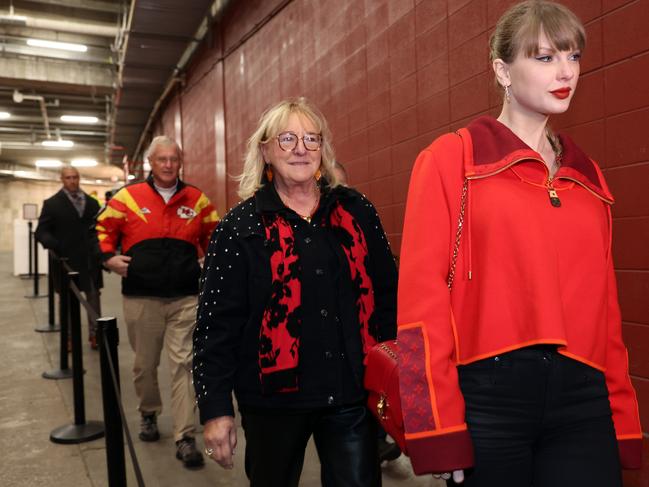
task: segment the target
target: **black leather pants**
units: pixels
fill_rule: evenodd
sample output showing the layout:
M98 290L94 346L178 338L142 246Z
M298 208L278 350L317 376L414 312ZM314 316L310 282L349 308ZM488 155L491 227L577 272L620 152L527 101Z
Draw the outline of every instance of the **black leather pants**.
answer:
M282 411L279 415L274 412L242 411L242 423L246 436L245 468L251 487L297 487L304 462L304 454L309 438L313 435L321 465L321 478L323 487L376 487L381 485L380 467L378 459L376 423L364 405L322 409L299 412Z

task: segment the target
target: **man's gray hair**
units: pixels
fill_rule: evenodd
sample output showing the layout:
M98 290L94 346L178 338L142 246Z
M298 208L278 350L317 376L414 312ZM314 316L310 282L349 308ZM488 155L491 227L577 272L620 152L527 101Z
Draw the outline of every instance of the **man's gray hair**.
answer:
M165 135L155 136L151 142L146 151L144 156L144 160L148 160L150 162L150 157L160 146L167 147L174 146L180 159L184 158L183 157L183 153L181 148L179 144L173 139Z

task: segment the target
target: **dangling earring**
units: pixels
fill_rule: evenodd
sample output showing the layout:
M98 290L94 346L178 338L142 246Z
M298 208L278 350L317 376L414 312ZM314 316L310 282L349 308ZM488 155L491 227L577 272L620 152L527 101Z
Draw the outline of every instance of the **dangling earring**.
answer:
M505 94L505 98L507 102L510 102L511 100L511 95L509 87L509 85L506 85L504 88Z
M315 176L316 183L317 181L318 183L322 176L320 169L319 168L316 172L314 178Z
M266 163L265 173L268 181L271 182L272 182L273 178L273 172L270 164L268 163Z

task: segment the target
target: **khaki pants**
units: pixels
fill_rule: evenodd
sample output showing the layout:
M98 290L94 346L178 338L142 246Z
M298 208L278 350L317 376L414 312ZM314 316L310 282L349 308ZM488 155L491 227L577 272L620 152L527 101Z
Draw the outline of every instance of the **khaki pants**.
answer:
M171 377L171 402L174 427L174 438L177 442L184 436L194 436L195 395L192 382L192 336L195 324L197 296L189 296L175 298L135 297L123 296L124 316L127 326L129 342L136 354L133 369L135 390L139 400L138 410L144 414L159 413L163 410L158 383L157 370L163 345L168 355Z

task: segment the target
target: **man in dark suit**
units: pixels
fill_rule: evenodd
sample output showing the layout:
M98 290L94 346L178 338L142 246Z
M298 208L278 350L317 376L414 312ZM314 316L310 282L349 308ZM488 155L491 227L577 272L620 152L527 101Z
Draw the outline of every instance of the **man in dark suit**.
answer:
M69 266L79 273L81 290L85 293L86 299L100 317L100 290L102 286L101 261L95 228L96 218L100 208L98 202L79 188L80 177L75 167L64 167L61 171L61 179L63 186L56 194L45 200L35 234L37 239L44 247L53 250L59 257L67 257ZM89 312L88 316L89 338L92 349L96 349L95 324ZM56 289L59 290L59 277L56 266L52 270Z

